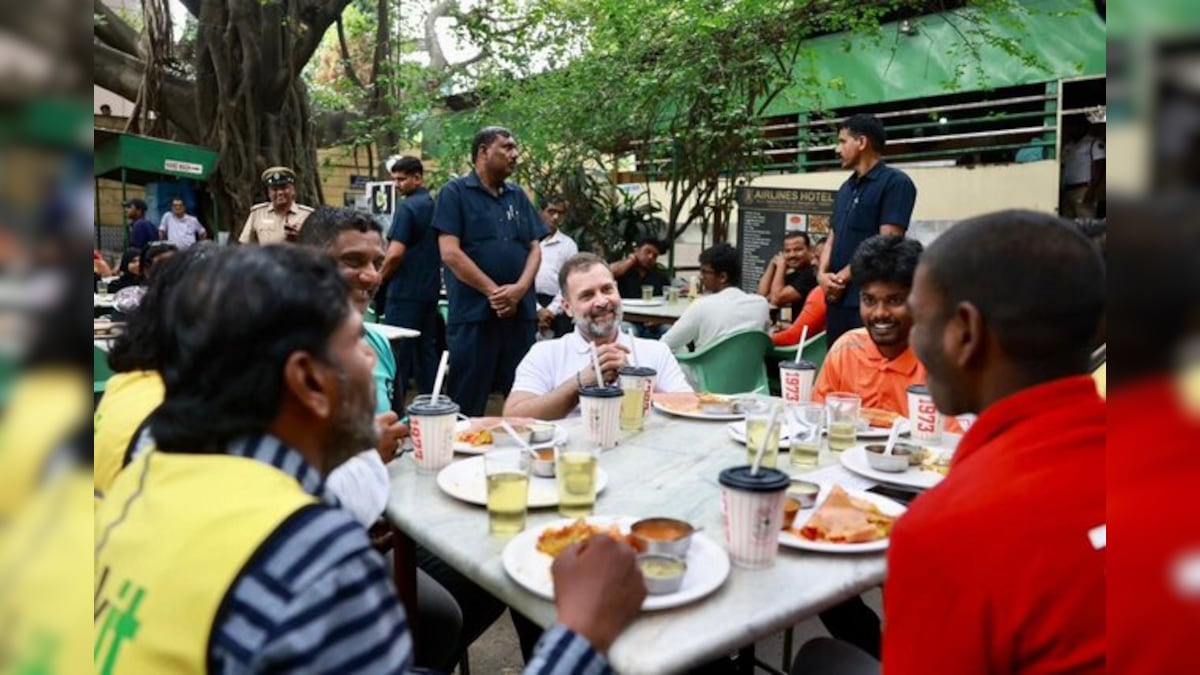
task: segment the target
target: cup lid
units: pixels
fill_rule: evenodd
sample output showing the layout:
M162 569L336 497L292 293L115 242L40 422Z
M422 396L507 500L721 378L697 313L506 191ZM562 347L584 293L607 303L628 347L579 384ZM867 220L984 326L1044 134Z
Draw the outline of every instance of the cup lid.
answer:
M735 489L753 492L777 492L786 490L791 483L789 475L779 470L761 466L757 475L751 473L751 466L738 466L723 470L719 475L719 481L721 485Z
M788 369L809 370L816 370L817 367L815 363L807 360L802 360L798 361L780 361L780 368Z
M460 411L460 406L452 401L448 397L440 396L436 403L426 400L415 400L408 406L407 411L410 416L428 416L451 415L456 414Z
M653 368L642 366L625 366L618 369L618 376L625 376L650 377L657 375L657 371Z
M929 392L927 386L923 384L915 384L907 387L907 392L913 394L927 395Z
M624 393L621 388L614 386L593 386L582 387L579 391L580 397L605 398L612 398L623 397Z

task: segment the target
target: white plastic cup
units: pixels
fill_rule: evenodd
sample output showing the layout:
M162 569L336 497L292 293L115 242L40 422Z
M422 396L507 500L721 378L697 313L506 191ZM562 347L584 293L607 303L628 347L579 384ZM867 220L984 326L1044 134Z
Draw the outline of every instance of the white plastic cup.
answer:
M817 367L815 363L808 361L782 361L779 366L780 372L781 395L786 404L792 405L811 402Z
M610 449L618 444L620 437L620 417L621 405L624 393L619 386L590 386L581 388L579 392L581 409L588 440L603 449Z
M724 532L731 561L737 566L747 568L765 568L774 566L779 546L778 538L783 522L783 509L790 480L787 474L776 469L760 468L757 475L751 473L750 465L726 469L719 474L721 490Z
M942 415L937 409L929 392L925 385L912 385L907 388L907 397L910 427L910 435L913 441L919 442L936 443L941 440L943 421Z
M410 421L410 430L413 446L413 454L419 471L425 473L438 471L450 464L453 458L454 432L460 407L445 396L440 396L435 405L430 395L422 395L415 398L407 409Z

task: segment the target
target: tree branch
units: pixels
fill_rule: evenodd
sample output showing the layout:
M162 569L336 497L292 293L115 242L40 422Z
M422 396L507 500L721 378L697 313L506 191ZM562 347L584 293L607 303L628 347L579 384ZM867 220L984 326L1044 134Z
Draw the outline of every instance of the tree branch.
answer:
M336 29L341 59L345 76L355 85L361 89L365 87L354 71L353 64L348 48L344 28L344 24L340 14L336 22Z
M178 0L180 4L184 6L187 10L194 18L198 18L200 13L200 8L204 0Z
M94 83L132 101L136 101L145 74L145 65L143 61L115 49L95 39L93 53ZM160 104L162 109L155 112L164 116L193 139L197 137L199 128L193 106L195 86L179 77L164 76L161 86Z
M325 32L341 15L345 7L349 4L351 0L316 0L300 8L299 13L307 29L300 37L298 44L293 48L292 55L291 67L293 73L300 73L311 58L319 45Z
M94 14L100 16L101 20L94 23L94 36L110 47L135 57L144 57L145 53L140 44L140 38L138 32L134 29L101 0L94 0Z

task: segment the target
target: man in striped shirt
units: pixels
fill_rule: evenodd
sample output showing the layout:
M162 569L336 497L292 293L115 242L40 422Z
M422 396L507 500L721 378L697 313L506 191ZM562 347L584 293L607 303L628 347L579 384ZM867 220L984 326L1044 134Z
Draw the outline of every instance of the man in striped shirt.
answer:
M164 363L165 401L150 419L158 451L145 454L118 477L97 516L95 571L95 663L98 673L406 672L412 668L412 637L383 559L372 549L366 533L325 489L324 476L342 461L375 442L373 354L362 338L362 318L348 305L348 287L327 255L290 247L241 247L223 251L203 263L167 304L174 334ZM639 609L645 590L631 549L607 538L597 538L562 554L553 566L559 623L546 632L525 672L611 672L602 654Z

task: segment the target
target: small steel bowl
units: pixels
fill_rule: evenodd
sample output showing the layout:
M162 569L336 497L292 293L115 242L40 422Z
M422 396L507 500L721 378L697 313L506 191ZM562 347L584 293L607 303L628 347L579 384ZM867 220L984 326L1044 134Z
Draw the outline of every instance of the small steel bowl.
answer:
M786 492L786 497L797 502L801 510L808 509L815 507L818 495L820 491L820 485L812 482L800 480L793 480Z
M799 501L788 495L785 499L783 509L783 517L781 529L786 531L791 529L794 523L796 516L801 509Z
M537 458L532 460L531 465L531 471L536 476L550 478L555 477L555 451L553 446L548 446L534 449Z
M643 554L638 556L637 560L639 568L642 572L647 593L653 595L674 593L681 588L688 565L682 557L662 554Z
M630 531L634 538L642 544L642 550L648 554L658 554L681 557L686 556L695 527L685 521L663 517L656 517L636 521L631 527Z
M870 467L878 471L892 473L898 473L906 471L910 465L910 459L917 449L916 447L908 444L896 443L891 455L884 454L886 449L886 444L869 444L865 446L867 460Z
M493 437L495 446L501 446L520 447L522 440L527 446L531 441L532 430L529 427L521 425L512 425L514 431L518 434L519 440L510 435L506 429L502 426L496 425L489 430Z
M540 422L536 422L529 425L530 433L530 442L534 444L547 443L554 441L556 428L554 424Z

